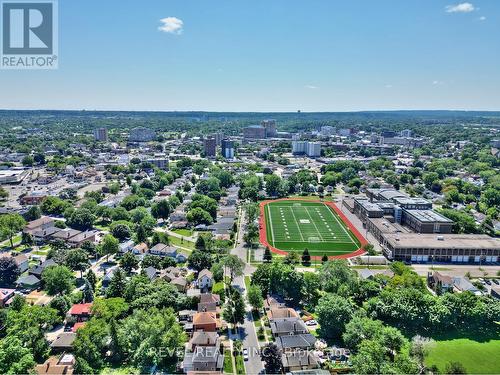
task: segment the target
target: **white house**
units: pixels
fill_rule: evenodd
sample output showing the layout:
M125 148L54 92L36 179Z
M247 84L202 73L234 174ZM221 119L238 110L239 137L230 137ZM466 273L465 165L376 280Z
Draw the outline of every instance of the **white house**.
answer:
M198 288L202 289L207 288L211 288L213 284L213 275L209 270L205 269L203 269L203 270L199 272L197 282Z

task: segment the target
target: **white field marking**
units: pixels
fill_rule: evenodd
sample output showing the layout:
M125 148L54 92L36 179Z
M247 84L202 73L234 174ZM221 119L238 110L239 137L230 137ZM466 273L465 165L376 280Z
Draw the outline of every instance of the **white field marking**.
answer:
M324 240L318 228L315 223L315 222L312 217L307 208L306 206L306 211L312 222L318 234L321 238L322 242Z
M357 244L356 243L352 238L350 234L340 222L336 215L336 214L333 213L331 208L327 207L326 207L329 211L332 216L333 216L340 227L341 227L353 244Z
M275 247L275 243L274 236L273 226L271 212L270 205L267 205L268 209L269 216L269 220L271 228L272 239L273 243L273 247Z
M304 241L304 239L301 231L296 218L294 213L293 209L290 208L290 210L292 213L292 215L294 219L296 225L302 240L303 243Z

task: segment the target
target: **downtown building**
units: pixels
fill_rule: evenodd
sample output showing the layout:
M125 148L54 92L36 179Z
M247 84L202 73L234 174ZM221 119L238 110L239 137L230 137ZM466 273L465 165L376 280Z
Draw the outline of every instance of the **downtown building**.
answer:
M215 137L209 137L204 139L203 143L204 147L204 152L206 157L215 157L216 153L217 141Z
M156 135L155 131L151 129L142 127L139 127L131 129L129 137L129 141L132 142L147 142L152 141L155 139Z
M233 159L234 157L235 152L234 149L234 142L229 140L222 140L221 145L221 152L223 157L227 159Z
M107 142L108 140L108 132L106 128L99 128L94 130L94 137L96 141L101 142Z

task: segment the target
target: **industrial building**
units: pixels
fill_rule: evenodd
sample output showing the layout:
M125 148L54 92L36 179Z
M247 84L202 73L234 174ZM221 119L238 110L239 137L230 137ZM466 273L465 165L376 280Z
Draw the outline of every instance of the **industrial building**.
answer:
M30 170L28 169L13 168L11 169L0 170L0 184L16 184L22 182L30 172Z

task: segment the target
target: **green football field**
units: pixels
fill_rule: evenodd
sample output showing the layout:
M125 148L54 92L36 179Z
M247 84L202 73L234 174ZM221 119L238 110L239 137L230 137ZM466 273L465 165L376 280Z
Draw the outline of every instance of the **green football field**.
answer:
M306 247L312 255L321 256L325 254L331 256L340 255L356 251L360 246L358 239L354 236L345 224L332 208L320 202L290 201L285 200L268 203L264 208L267 240L270 245L280 250L302 252Z

